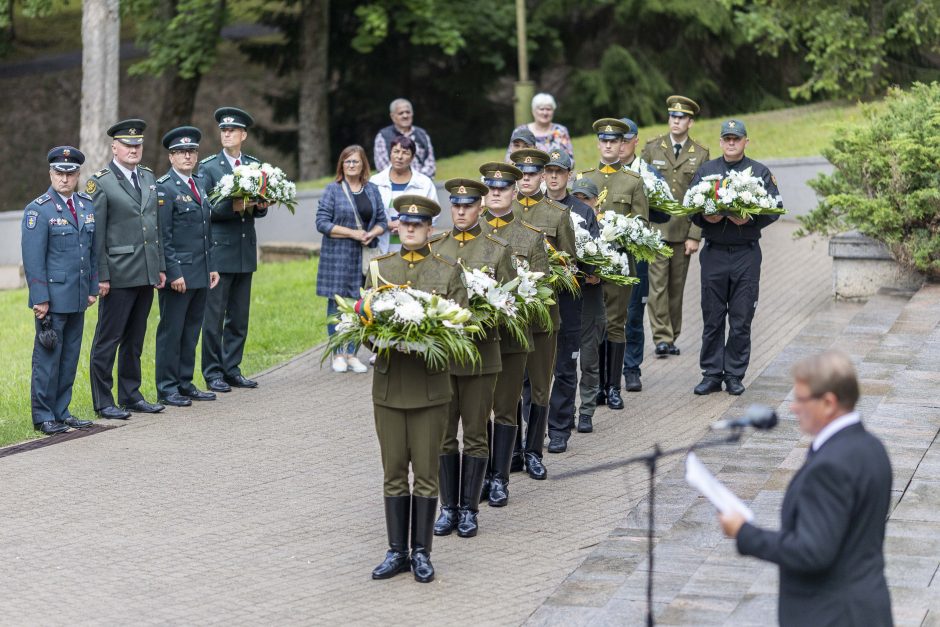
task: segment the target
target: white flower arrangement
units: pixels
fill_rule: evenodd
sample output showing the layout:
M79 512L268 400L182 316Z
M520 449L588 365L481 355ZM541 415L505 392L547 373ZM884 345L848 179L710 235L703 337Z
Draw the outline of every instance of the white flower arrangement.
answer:
M610 243L599 238L595 239L584 226L586 220L576 213L571 211L570 215L575 234L576 251L578 260L586 264L594 266L593 275L619 285L629 285L639 283L639 278L631 275L628 255L614 249Z
M700 213L707 215L732 215L746 219L753 215L786 213L779 205L779 198L772 198L764 187L762 179L752 175L751 168L749 167L741 171L730 171L726 176L718 175L710 175L702 178L700 182L688 189L683 201L685 215Z
M236 166L231 174L223 176L209 195L210 202L216 203L223 198L239 198L246 202L254 198L270 204L279 204L284 206L293 214L296 207L296 185L286 178L285 173L279 168L267 163L250 163Z
M670 257L673 253L672 248L663 242L661 233L658 229L650 228L639 216L626 216L609 210L598 216L601 229L600 240L628 254L638 261L652 261L659 256L664 257Z

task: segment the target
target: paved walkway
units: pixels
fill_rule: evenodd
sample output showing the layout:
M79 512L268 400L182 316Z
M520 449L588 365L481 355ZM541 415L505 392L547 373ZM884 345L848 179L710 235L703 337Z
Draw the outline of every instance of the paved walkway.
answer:
M595 563L624 574L641 560L620 566L616 556L597 553L633 523L647 490L643 469L602 473L565 481L536 482L513 474L510 506L501 510L483 507L479 537L435 539L433 554L438 579L424 586L405 576L374 583L368 575L385 550L380 467L369 398L369 376L337 375L319 367L319 354L311 353L262 375L258 391L237 390L215 402L150 417L137 417L128 425L98 435L0 459L4 509L0 519L0 624L212 624L408 624L565 622L572 605L588 606L571 585ZM643 452L654 444L681 446L699 439L711 421L750 402L782 403L790 389L782 378L767 386L756 376L794 349L790 344L819 311L829 309L830 265L823 243L791 239L794 224L782 221L765 231L762 299L755 322L754 356L746 384L754 386L737 403L727 394L693 397L701 328L697 261L690 272L681 357L644 363L644 392L629 395L626 412L599 411L594 435L575 435L566 454L546 456L550 475ZM585 588L597 613L582 620L635 625L631 614L608 603L615 585L601 593ZM678 504L660 509L663 525L675 522L686 509ZM772 520L773 500L755 504L760 519ZM876 342L868 334L859 338L859 346L874 347ZM662 578L663 603L674 598ZM715 521L703 508L699 517L704 525ZM663 466L664 483L676 464ZM702 623L673 613L677 622Z

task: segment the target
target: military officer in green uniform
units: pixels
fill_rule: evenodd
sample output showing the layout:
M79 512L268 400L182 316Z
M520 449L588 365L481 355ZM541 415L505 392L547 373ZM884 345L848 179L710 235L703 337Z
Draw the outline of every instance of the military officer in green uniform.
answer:
M516 216L538 228L544 235L548 246L569 254L572 261L576 258L574 232L568 207L545 196L541 189L545 166L550 160L550 155L538 149L523 149L512 152L510 159L523 174L522 178L517 182L518 194L513 204L513 210ZM523 402L523 416L528 421L523 450L526 471L532 479L543 480L548 476L542 460L545 436L547 429L547 418L560 316L557 303L551 307L552 329L533 329L533 354L527 363L527 376L530 387L530 403Z
M649 264L649 288L648 311L656 354L662 357L679 354L680 350L675 343L681 331L683 294L691 255L698 251L702 231L686 217L675 216L660 227L665 242L673 248L674 253L670 258L658 257ZM667 99L670 132L652 139L644 145L642 159L659 170L664 176L674 197L681 202L697 169L709 159L709 149L690 138L689 132L700 109L697 103L682 96L674 95Z
M376 358L372 391L376 429L380 445L384 474L385 511L389 545L385 560L372 573L373 579L386 579L411 568L417 581L425 583L434 579L434 569L429 559L437 507L439 460L442 439L452 395L450 368L431 369L421 355L391 351L387 356L381 354ZM393 205L400 215L401 250L374 259L366 276L366 287L385 285L407 285L419 290L442 295L466 307L468 298L460 266L453 260L431 250L427 242L432 229L431 220L440 213L440 207L434 201L422 196L408 194L395 198ZM409 462L414 476L414 492L409 491ZM409 529L412 529L410 561L408 550Z
M248 332L252 277L257 268L257 240L254 221L267 215L267 204L259 200L244 203L242 199L223 198L211 205L213 240L213 260L220 275L219 287L208 292L203 328L202 345L202 372L209 390L216 392L229 392L232 386L244 388L256 388L257 382L244 377L240 368ZM222 177L233 172L234 168L240 165L259 163L258 159L242 152L242 146L247 137L247 129L254 124L253 118L246 112L233 107L222 107L215 112L215 118L218 123L223 150L200 161L199 172L202 176L205 189L210 194Z
M478 529L478 508L489 459L488 426L493 404L493 396L497 375L502 366L499 347L500 335L496 329L490 329L474 341L481 357L480 365L451 364L452 399L440 457L440 489L441 511L434 530L435 535L449 535L455 528L459 537L474 537ZM482 199L489 189L477 180L459 178L446 181L444 185L450 196L453 229L430 240L431 249L457 261L465 270L482 270L502 284L515 278L509 242L481 226ZM457 435L460 422L463 430L463 454L461 459Z
M619 159L620 147L629 128L622 120L611 118L601 118L592 125L597 134L600 161L598 166L578 173L576 179L587 178L594 182L600 191L595 208L599 215L609 210L622 215L635 215L649 221L648 203L641 176L623 166ZM620 286L605 282L603 286L607 321L607 335L605 357L606 382L601 382L605 387L608 407L613 410L622 410L624 405L621 395L621 376L626 345L625 327L632 290L632 286ZM631 258L631 272L635 274L635 265Z
M99 416L112 419L129 419L128 411L155 413L164 410L164 405L148 403L140 393L141 377L140 359L155 288L161 289L165 282L165 261L158 221L158 209L155 177L150 169L140 165L146 123L139 119L127 119L108 128L114 158L108 167L97 172L86 184L86 192L92 196L97 227L95 235L100 296L98 321L90 355L90 375L93 405ZM123 408L116 407L112 393L114 362L118 354L118 399Z
M184 126L165 133L162 142L169 153L170 170L157 180L157 200L166 266L167 285L158 292L160 319L156 335L155 373L157 393L161 403L173 406L189 406L194 401L216 400L215 393L198 390L193 383L196 347L202 325L207 293L220 281L211 257L212 239L210 212L206 191L199 175L192 173L198 161L198 150L201 133L196 127Z
M530 325L527 342L521 343L506 331L501 332L499 346L502 368L497 375L493 399L493 418L491 445L491 465L488 474L488 500L491 507L505 506L508 501L508 487L514 444L521 429L519 408L528 355L533 349L533 340ZM517 217L512 208L515 196L514 185L523 175L522 171L509 163L489 162L480 166L480 172L488 189L485 201L487 207L483 217L484 229L508 242L514 267L522 267L534 272L548 273L549 269L544 237L540 230ZM518 460L518 470L522 470L521 443Z

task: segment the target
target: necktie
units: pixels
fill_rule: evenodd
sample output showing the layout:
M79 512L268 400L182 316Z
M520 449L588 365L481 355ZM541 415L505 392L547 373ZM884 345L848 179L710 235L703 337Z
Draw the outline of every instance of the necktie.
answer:
M676 143L673 145L674 149L675 157L678 157L680 152L682 148L682 144Z
M189 178L188 182L191 190L195 199L199 203L201 203L201 198L199 194L192 178Z
M235 167L240 166L240 159L236 158L236 159L234 163Z
M70 198L66 201L69 209L73 218L77 224L78 222L76 210L75 210L72 198Z
M141 189L140 188L136 171L133 171L131 177L132 175L132 183L137 192L140 193Z

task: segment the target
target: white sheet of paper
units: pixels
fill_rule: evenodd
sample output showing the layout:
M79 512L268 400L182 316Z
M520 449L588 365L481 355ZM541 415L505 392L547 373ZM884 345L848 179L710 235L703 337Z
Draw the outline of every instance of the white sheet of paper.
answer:
M749 522L753 520L754 516L753 512L732 492L727 487L717 480L714 476L692 451L687 456L685 477L687 482L702 493L721 513L738 512Z

